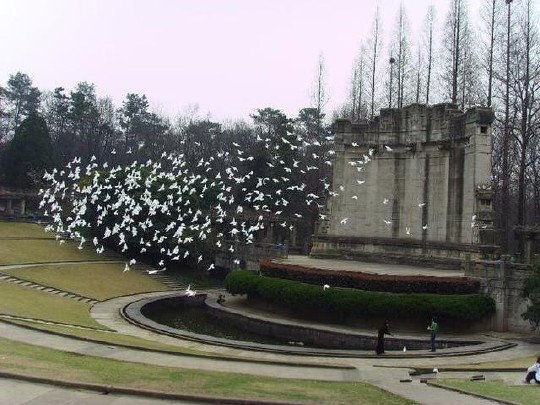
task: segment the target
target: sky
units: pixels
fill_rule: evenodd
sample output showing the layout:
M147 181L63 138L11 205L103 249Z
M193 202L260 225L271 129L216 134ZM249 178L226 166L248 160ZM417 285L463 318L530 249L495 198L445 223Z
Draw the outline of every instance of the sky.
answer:
M378 2L386 42L392 32L401 0L120 0L0 0L0 83L5 86L10 74L20 71L28 74L40 90L52 90L60 85L70 92L79 82L94 82L98 96L110 96L118 108L127 93L146 94L153 110L174 117L198 106L199 115L220 121L249 118L259 108L277 108L293 118L301 108L311 106L319 57L323 55L325 68L325 86L328 99L326 110L331 111L346 100L353 63L362 44L369 36ZM412 37L418 35L429 4L433 4L437 10L439 24L443 24L449 0L410 0L404 2ZM471 16L476 13L482 0L466 0Z

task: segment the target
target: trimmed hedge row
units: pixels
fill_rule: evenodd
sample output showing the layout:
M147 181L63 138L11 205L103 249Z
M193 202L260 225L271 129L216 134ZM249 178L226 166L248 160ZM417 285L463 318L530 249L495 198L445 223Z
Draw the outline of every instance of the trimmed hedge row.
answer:
M378 274L371 274L359 272L316 269L295 265L276 263L269 260L260 260L260 274L270 277L292 280L311 284L322 285L327 284L338 287L361 289L361 290L400 293L456 294L474 294L478 292L480 287L479 281L463 277L406 276L402 276Z
M246 294L250 297L302 311L324 311L344 315L378 316L391 319L406 318L431 317L434 313L443 318L451 318L463 320L479 320L495 312L495 302L491 297L484 295L444 295L422 294L402 294L386 293L331 287L325 290L320 286L301 283L294 281L262 276L250 271L236 271L231 273L225 278L226 290L232 294Z

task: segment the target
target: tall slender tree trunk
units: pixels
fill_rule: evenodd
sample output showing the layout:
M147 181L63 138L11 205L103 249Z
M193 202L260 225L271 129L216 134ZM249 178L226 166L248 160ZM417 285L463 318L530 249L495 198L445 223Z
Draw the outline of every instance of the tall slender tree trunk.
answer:
M495 20L496 0L492 0L491 11L490 15L491 19L490 32L490 38L488 68L488 83L487 106L491 108L492 100L492 94L493 72L493 60L495 37Z
M376 67L377 55L379 31L379 10L377 5L375 25L374 39L373 54L372 68L371 99L371 110L370 119L372 120L374 116L375 102L375 85Z
M426 104L429 104L429 92L431 88L431 69L433 61L433 28L435 17L435 9L432 4L428 9L427 15L428 29L428 43L427 60L426 95Z
M420 97L421 77L420 70L421 72L421 53L419 49L418 51L418 60L417 69L416 88L416 94L415 101L418 105Z
M403 69L404 63L403 56L403 8L401 4L399 14L398 40L397 77L397 91L398 95L397 102L397 107L402 109L403 103L403 91L402 93L403 85Z
M351 112L350 117L351 121L355 121L357 116L356 112L357 106L357 94L358 68L356 65L353 70L352 86L351 93Z
M430 9L431 15L429 25L428 49L428 55L427 60L428 64L427 68L426 87L426 104L429 104L430 91L431 77L432 63L433 39L433 8Z
M454 36L453 62L452 83L452 103L457 104L458 90L458 80L459 72L460 54L461 24L461 0L454 0L454 28L453 32Z
M510 125L510 103L509 99L510 93L510 38L511 27L510 25L511 19L511 0L506 0L507 4L507 39L506 60L505 107L504 130L502 142L502 189L501 191L502 203L503 233L504 231L503 244L508 250L510 243L510 198L509 185L510 181L509 164L509 151Z
M523 77L523 85L524 95L522 100L520 129L522 142L521 147L520 165L518 185L518 216L517 221L520 226L525 225L525 221L526 209L525 205L526 193L526 174L528 154L528 149L530 138L529 118L530 100L530 58L531 60L530 49L531 32L530 21L530 2L527 2L527 13L525 41L525 71ZM520 240L520 251L523 251L524 242L523 237Z

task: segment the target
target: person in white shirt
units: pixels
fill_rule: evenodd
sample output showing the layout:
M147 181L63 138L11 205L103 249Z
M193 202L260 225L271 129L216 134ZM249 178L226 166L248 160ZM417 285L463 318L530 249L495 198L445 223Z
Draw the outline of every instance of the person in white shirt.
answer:
M540 357L539 355L535 364L528 368L526 377L525 378L524 383L529 384L531 380L533 380L538 384L540 384Z

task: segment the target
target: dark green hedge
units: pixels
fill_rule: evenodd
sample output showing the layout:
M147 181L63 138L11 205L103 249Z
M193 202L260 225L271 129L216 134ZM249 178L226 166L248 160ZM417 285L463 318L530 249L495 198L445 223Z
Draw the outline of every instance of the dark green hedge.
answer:
M274 262L270 260L260 260L260 273L266 276L297 281L309 284L323 285L328 284L336 287L353 288L370 291L375 291L399 293L455 294L461 295L466 294L474 294L478 292L480 287L479 281L463 277L443 277L410 275L406 276L379 274L373 274L349 271L325 270Z
M465 320L479 320L495 312L495 304L493 299L486 295L446 295L424 294L400 294L376 292L333 287L324 290L322 286L311 285L293 281L262 276L250 271L236 271L230 273L225 280L227 291L232 294L247 294L248 296L302 311L324 311L344 315L377 316L393 319L400 318L407 318L430 317L434 314L443 318L451 318Z

